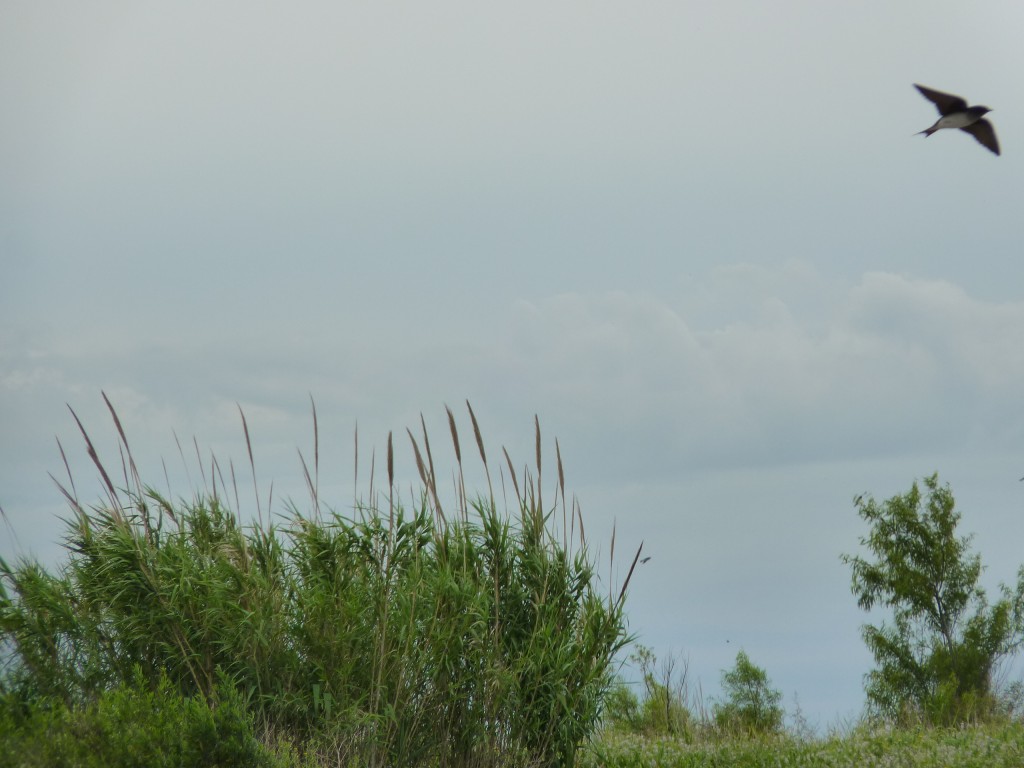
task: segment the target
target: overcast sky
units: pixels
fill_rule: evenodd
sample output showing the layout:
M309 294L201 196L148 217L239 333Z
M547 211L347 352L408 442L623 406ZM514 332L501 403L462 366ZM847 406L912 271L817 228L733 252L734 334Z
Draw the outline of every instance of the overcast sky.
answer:
M493 456L504 445L519 463L530 462L536 413L551 456L556 435L591 538L604 557L614 520L621 549L643 546L652 559L636 574L629 600L630 629L658 653L688 657L691 675L710 696L741 647L820 728L859 714L870 659L858 634L862 623L841 558L865 532L851 501L860 492L886 499L936 469L952 487L987 567L986 586L1013 581L1024 554L1024 213L1024 5L1017 0L968 3L655 2L208 3L4 2L0 10L0 503L11 526L0 529L0 556L31 553L57 563L64 505L47 472L63 475L58 436L84 498L101 500L69 403L112 465L120 460L101 390L117 407L145 479L160 487L166 459L176 495L189 496L174 436L248 467L237 402L247 414L261 493L304 500L297 450L312 450L311 394L319 412L323 493L343 512L352 503L353 427L366 451L425 418L439 462L447 453L446 402L470 435L464 400L472 401ZM961 131L914 137L938 117L914 81L989 106L1004 154L997 158ZM412 451L399 439L398 471L413 480Z

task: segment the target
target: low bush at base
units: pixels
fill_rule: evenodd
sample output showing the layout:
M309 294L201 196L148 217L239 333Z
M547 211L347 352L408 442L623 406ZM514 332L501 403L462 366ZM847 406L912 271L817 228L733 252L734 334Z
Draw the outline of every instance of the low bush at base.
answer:
M249 716L237 693L230 686L219 686L212 702L200 697L180 697L165 675L154 691L139 672L134 681L105 692L90 704L73 708L51 698L19 703L9 694L0 710L0 766L7 768L176 768L285 768L285 762L270 752L255 738Z

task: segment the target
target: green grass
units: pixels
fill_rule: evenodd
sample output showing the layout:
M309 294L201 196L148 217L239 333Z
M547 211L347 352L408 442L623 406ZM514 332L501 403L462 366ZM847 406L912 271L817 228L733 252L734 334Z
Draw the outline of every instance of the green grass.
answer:
M798 739L787 735L761 738L732 738L689 743L675 738L604 733L580 759L578 768L845 768L1018 768L1024 764L1024 723L1010 722L953 729L879 729L858 728L846 734L811 740Z

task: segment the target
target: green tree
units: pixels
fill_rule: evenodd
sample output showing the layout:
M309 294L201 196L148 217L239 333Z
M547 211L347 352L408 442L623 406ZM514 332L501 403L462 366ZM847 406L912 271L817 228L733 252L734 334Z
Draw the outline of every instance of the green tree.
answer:
M872 526L869 535L859 540L873 558L845 555L841 559L852 568L852 591L865 612L879 605L892 611L892 624L863 625L863 637L878 666L865 678L869 706L878 714L896 721L914 718L945 724L982 718L991 713L998 700L993 688L993 673L999 661L1019 646L1024 636L1024 568L1019 573L1015 591L1001 586L1002 598L991 605L978 582L982 569L980 556L970 552L970 536L958 537L955 530L960 519L950 487L939 485L937 473L924 479L924 495L916 482L907 494L897 495L880 504L870 497L858 496L855 501L859 516Z
M719 727L727 730L751 733L774 733L781 730L785 711L780 704L782 699L781 692L772 688L766 671L752 663L746 653L742 650L737 653L735 668L722 672L723 701L713 703L712 709L715 722Z
M688 738L691 733L692 717L687 704L689 698L688 661L670 655L659 661L651 649L638 644L635 651L630 656L630 661L639 667L643 686L643 699L639 698L622 679L617 680L604 700L604 720L607 725L634 733L667 734Z

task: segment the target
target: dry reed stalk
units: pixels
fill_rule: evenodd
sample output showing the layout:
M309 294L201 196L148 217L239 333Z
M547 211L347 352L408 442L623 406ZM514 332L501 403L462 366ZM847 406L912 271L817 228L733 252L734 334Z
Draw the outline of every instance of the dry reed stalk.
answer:
M175 430L172 431L186 475L193 497L196 495L196 491L187 462L185 458L181 444ZM170 495L170 484L168 478L168 490Z
M201 453L198 443L197 438L193 435L193 445L197 461L197 465L200 471L200 475L203 482L204 490L208 487L208 483L203 465Z
M394 443L391 431L388 429L387 438L387 518L389 527L394 527ZM373 466L371 463L371 489L373 486ZM371 491L371 504L375 504L374 503Z
M7 514L0 504L0 517L4 522L12 541L18 549L21 549L21 543L13 526ZM6 568L6 565L2 558L0 558L0 563Z
M258 518L261 528L263 528L263 522L262 513L256 479L255 468L251 441L246 419L243 411L240 405L236 402L242 420L245 439L247 448L253 477L254 491L257 506Z
M301 451L297 449L298 454L302 468L308 492L313 502L313 509L314 519L320 520L320 512L318 492L318 468L319 460L318 437L318 427L315 403L310 395L313 418L314 440L314 469L312 477L306 461Z
M167 499L171 498L172 492L166 462L163 458L161 462L167 486ZM168 514L173 522L177 525L177 518L170 504L162 504L161 506Z
M228 487L221 467L219 462L215 456L211 455L212 462L211 472L216 474L220 482L225 506L229 505L228 496ZM233 509L237 510L237 503Z
M387 468L388 484L389 490L394 488L394 463L393 440L393 433L389 430L387 442Z
M447 415L458 467L457 474L454 478L454 482L456 491L458 508L462 515L464 523L468 518L468 507L466 498L464 476L461 454L461 448L458 433L454 416L450 408L445 405Z
M429 488L429 482L424 462L414 436L407 427L407 433L409 436L413 447L416 464L421 480L425 486Z
M487 480L491 507L494 508L494 493L483 443L477 419L470 403L467 398L466 403L470 416L476 441L485 471L485 475Z
M613 573L614 563L614 559L616 539L617 521L613 519L613 528L610 545L609 564L609 574Z
M83 513L82 505L78 504L78 488L75 487L75 478L71 472L71 466L68 462L68 458L63 451L63 445L60 444L60 438L57 438L57 448L60 452L60 457L65 465L65 469L68 473L68 480L71 484L72 494L68 493L51 473L50 478L57 483L57 486L76 512Z
M300 449L297 449L297 452L303 472L304 479L307 487L307 491L310 495L314 503L314 515L317 515L317 496L315 487L306 461Z
M387 464L388 486L389 512L389 526L394 518L394 464L393 441L393 433L389 430L387 444ZM374 504L371 493L371 504ZM371 483L372 481L372 468L371 470Z
M115 424L119 437L127 455L128 465L131 471L131 478L137 494L141 497L142 493L142 483L127 440L126 434L116 411L104 391L100 391L103 399L106 404ZM125 470L125 482L126 488L130 485L128 479L128 472ZM122 464L124 468L124 456L122 456Z
M566 504L564 474L560 451L560 447L557 436L555 440L556 454L556 462L558 477L558 492L556 492L556 504L557 504L559 492L561 496L562 515L563 521L562 525L563 549L567 559L569 555L569 547L570 535L566 510Z
M639 560L643 545L642 541L637 550L621 589L615 606L616 610L620 607L624 599L625 595L627 589L636 566Z
M560 446L557 437L555 440L556 454L556 459L558 475L559 487L564 504L565 498L565 482L563 466L560 451Z
M516 500L519 504L519 508L521 509L523 504L522 494L519 493L519 483L515 476L515 467L512 466L512 460L509 456L509 452L505 450L504 445L502 448L502 453L505 454L505 460L509 466L509 474L512 478L512 487L515 488L515 496Z
M51 473L49 475L59 490L68 502L71 507L80 515L85 515L85 511L80 505L76 498L75 499L60 482Z
M233 460L229 458L229 469L232 480L232 485L235 497L235 510L236 518L240 521L241 510L236 473L233 464ZM250 561L248 540L242 536L242 547L243 563L246 570L249 566Z
M217 478L220 474L222 487L226 495L226 488L223 482L223 477L220 471L216 457L211 451L210 472L212 483L212 495L214 503L218 503L217 486Z
M371 448L371 460L370 469L369 494L368 498L371 505L375 504L375 492L374 488L375 472L375 458L376 448ZM389 505L392 493L389 487ZM390 432L389 434L389 445L390 443ZM357 502L357 507L360 506Z
M525 489L524 496L524 505L531 510L535 510L538 506L537 502L536 491L533 480L533 476L530 472L528 467L524 465L523 481L523 485Z
M535 443L536 456L537 476L537 507L543 514L542 489L541 485L542 479L541 442L541 433L539 423L539 417L535 413L535 432L536 436Z
M217 479L219 471L219 466L215 457L211 450L210 459L210 477L211 481L210 486L210 491L215 502L218 501L217 486Z
M452 436L457 462L460 468L462 464L460 444L455 420L454 416L450 408L445 404L445 409L447 414L450 430Z
M128 476L128 466L126 462L126 451L123 445L119 444L118 449L122 467L122 476L124 480L123 492L127 494L129 507L133 506L138 510L143 526L144 535L146 540L150 540L151 534L150 524L147 507L140 491L132 492ZM130 455L127 461L131 461Z
M314 472L313 495L314 509L318 519L320 517L319 494L318 490L319 486L319 443L318 420L315 402L310 392L310 399L313 423L314 439Z
M235 497L235 506L236 514L240 514L240 500L237 483L237 478L233 463L233 459L229 459L229 469L232 480L232 484Z
M93 444L80 420L74 410L68 404L68 407L80 430L85 440L88 454L99 471L104 483L111 505L111 512L115 520L119 523L123 523L124 520L117 493L105 469L100 460Z
M426 454L429 472L429 479L428 488L434 500L435 508L440 521L445 521L445 516L437 492L435 471L429 442L429 438L424 418L421 412L420 416L424 442L424 450Z

